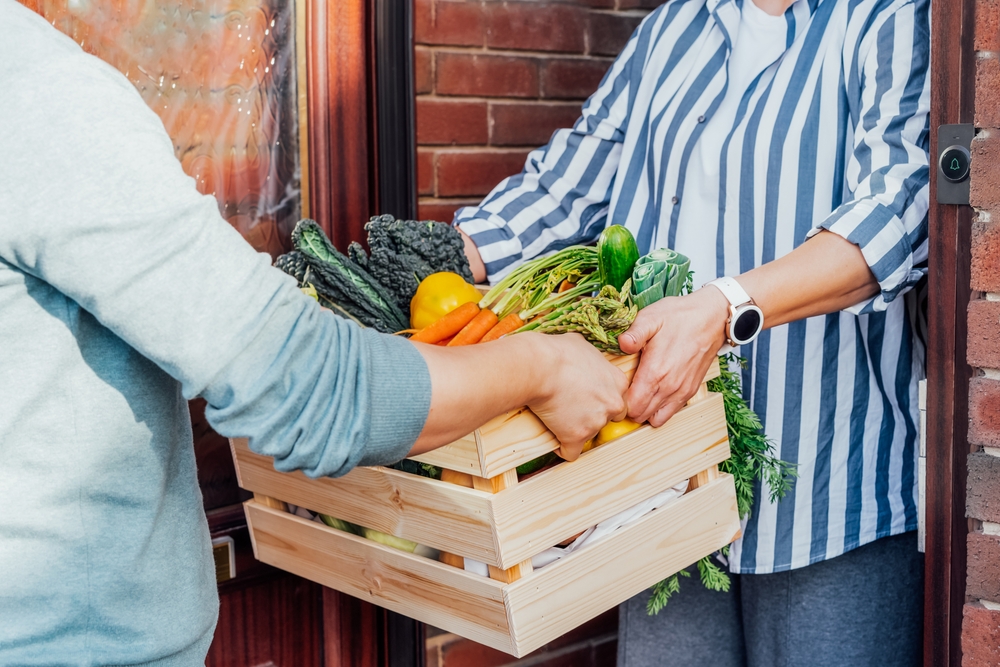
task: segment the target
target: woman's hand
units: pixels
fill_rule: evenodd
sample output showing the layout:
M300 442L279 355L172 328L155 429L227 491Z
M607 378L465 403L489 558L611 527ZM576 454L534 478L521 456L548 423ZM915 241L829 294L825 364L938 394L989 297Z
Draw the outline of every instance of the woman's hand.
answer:
M629 418L637 422L648 421L654 427L660 426L681 409L700 387L712 363L717 363L718 352L725 342L725 324L727 320L729 303L720 290L707 286L687 296L665 298L642 310L627 332L618 337L622 351L631 354L643 351L639 366L626 396Z
M625 353L644 352L627 396L630 418L640 422L647 419L654 426L661 425L681 408L694 395L724 342L729 302L718 288L707 286L687 296L664 299L642 310L629 330L619 337L619 345ZM858 246L831 232L821 231L787 255L738 276L738 281L764 313L764 328L770 328L796 320L838 311L855 305L877 294L879 286Z
M622 420L626 415L626 406L623 396L629 386L624 373L605 359L603 355L578 333L554 336L539 334L527 334L536 337L535 342L543 348L539 355L548 361L551 369L538 397L527 404L556 436L561 444L558 454L570 462L578 457L585 443L610 421Z

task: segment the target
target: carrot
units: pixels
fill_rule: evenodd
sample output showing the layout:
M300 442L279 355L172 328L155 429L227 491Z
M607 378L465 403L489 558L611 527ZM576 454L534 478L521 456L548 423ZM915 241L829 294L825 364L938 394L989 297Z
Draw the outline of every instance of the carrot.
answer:
M451 341L454 337L455 336L451 336L449 337L444 339L434 344L437 346L447 346Z
M520 328L524 323L517 313L511 313L502 319L488 332L483 337L479 342L483 343L498 339L503 336Z
M462 305L418 332L409 339L413 341L433 344L452 336L460 331L479 314L480 310L477 304L473 302L469 302Z
M560 285L556 293L562 293L571 289L576 285L568 280L564 280Z
M471 345L479 342L484 335L498 323L498 317L490 308L485 308L478 313L451 341L447 346L454 346Z

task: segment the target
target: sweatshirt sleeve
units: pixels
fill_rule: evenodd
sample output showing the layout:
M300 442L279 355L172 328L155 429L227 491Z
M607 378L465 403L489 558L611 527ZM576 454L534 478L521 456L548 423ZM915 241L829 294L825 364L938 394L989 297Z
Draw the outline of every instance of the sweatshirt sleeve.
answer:
M312 476L343 474L355 465L385 463L403 458L419 435L430 407L430 378L424 361L411 343L360 328L325 311L298 290L293 280L270 266L269 256L256 253L220 215L215 198L201 195L182 170L162 124L124 77L105 63L85 54L67 38L65 47L32 62L5 57L0 69L5 91L0 97L0 143L5 149L0 166L0 259L49 283L181 383L185 397L203 396L208 402L207 418L222 435L249 438L251 449L272 456L279 471L300 469Z

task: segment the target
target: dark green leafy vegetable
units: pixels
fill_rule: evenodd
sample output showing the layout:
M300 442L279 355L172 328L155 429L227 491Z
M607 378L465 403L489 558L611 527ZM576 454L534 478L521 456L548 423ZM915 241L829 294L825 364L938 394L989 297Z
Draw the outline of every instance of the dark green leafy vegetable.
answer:
M388 465L387 467L408 473L440 480L441 476L441 469L433 465L421 463L408 459L403 459L395 463Z
M358 264L336 250L317 223L309 219L299 221L292 234L293 243L300 252L308 265L308 275L304 276L304 281L313 284L319 294L341 307L365 325L390 334L408 327L408 319L381 285Z
M460 233L448 224L430 221L398 220L387 214L371 218L366 225L370 254L366 254L360 244L352 243L348 250L349 258L369 272L391 295L395 304L405 313L421 280L435 272L451 272L460 275L469 283L473 283L473 276L464 252L464 243Z
M279 256L275 262L274 266L296 279L300 287L307 291L306 293L313 297L324 307L347 319L354 321L361 325L365 325L357 317L334 301L331 289L319 275L311 269L303 254L294 250L283 255Z
M301 286L305 284L305 276L308 266L304 256L298 251L295 250L279 256L275 262L274 266L297 280Z

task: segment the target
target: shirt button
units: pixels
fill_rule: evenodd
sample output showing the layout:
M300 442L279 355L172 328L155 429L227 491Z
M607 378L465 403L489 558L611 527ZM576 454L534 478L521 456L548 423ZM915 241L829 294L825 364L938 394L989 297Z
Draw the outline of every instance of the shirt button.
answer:
M679 197L675 196L671 198L671 200L672 204L676 205L679 201Z
M705 122L705 117L704 115L700 115L697 119L698 124L699 123L701 123Z

